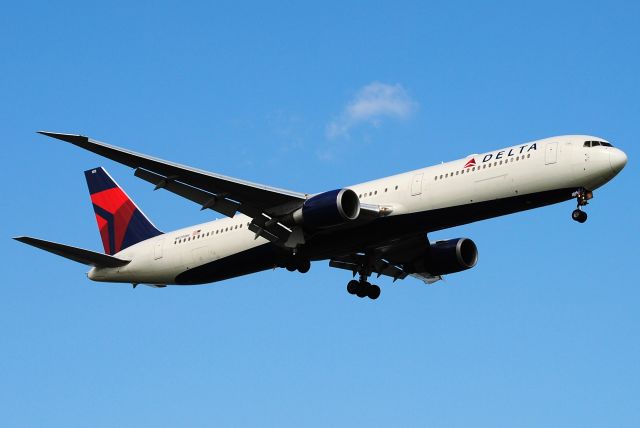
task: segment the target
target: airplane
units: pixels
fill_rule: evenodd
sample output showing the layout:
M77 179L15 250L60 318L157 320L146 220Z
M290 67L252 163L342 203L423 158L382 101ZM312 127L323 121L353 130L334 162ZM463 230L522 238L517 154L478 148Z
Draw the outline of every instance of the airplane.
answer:
M593 197L593 191L608 182L623 169L627 161L627 155L604 139L586 135L563 135L525 143L354 185L315 194L302 193L245 181L171 162L100 142L85 136L39 131L43 135L67 142L132 168L136 177L198 204L201 210L212 210L224 216L220 219L169 232L161 232L102 167L84 171L104 249L102 253L25 236L13 239L92 267L86 275L93 281L155 286L204 284L276 268L307 273L313 261L329 260L329 266L350 271L353 278L347 284L347 293L376 300L381 294L380 286L368 282L373 275L390 277L394 281L411 276L431 285L445 276L472 268L478 261L478 248L470 238L460 238L430 242L428 234L440 230L574 199L578 205L570 217L583 224L588 216L583 209Z

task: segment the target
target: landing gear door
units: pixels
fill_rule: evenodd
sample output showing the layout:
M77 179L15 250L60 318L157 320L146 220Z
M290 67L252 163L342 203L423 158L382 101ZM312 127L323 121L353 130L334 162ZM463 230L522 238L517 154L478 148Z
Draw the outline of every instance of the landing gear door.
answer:
M545 155L545 165L553 164L557 162L557 149L558 143L556 142L551 142L546 144Z
M419 173L414 175L411 187L411 195L414 196L420 195L422 193L422 189L423 173Z

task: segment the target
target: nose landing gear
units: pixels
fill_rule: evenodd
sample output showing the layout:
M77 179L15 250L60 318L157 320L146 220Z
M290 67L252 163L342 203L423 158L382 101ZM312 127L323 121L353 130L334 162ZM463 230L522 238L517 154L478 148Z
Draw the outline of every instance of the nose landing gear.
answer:
M579 188L573 195L577 200L577 207L572 213L572 219L577 222L582 223L586 222L587 218L587 213L581 210L581 206L582 207L587 205L589 200L593 198L593 192L587 190L583 188Z
M575 209L572 213L572 219L577 222L582 223L586 222L587 218L587 213L579 209Z

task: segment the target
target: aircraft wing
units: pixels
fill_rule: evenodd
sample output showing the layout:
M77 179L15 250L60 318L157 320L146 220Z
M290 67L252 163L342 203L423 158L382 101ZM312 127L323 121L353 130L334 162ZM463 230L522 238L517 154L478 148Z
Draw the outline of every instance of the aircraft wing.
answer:
M352 271L354 277L363 266L367 275L375 274L379 277L384 275L393 278L393 281L411 276L428 284L432 284L442 279L441 275L433 275L428 272L415 272L412 268L413 262L422 255L429 244L425 234L420 234L402 238L376 247L368 248L363 252L332 257L329 263L330 267L348 270Z
M408 275L401 267L396 266L381 258L375 258L369 261L369 270L379 276L384 275L393 278L394 282L398 279L405 279ZM365 255L359 254L350 255L332 258L329 263L330 267L353 271L352 272L354 276L357 274L361 262L365 257Z
M65 134L43 131L38 132L43 135L62 140L135 169L135 175L155 185L156 189L164 188L201 205L201 209L211 209L231 218L237 211L254 218L249 228L258 235L275 242L285 240L292 231L276 221L271 221L273 217L287 214L300 206L306 198L305 194L263 185L210 172L175 163L100 142L81 135Z

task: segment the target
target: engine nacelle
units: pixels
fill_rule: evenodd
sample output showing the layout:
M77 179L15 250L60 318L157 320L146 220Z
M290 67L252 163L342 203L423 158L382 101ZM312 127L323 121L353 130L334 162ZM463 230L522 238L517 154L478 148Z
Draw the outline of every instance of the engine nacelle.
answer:
M424 258L424 266L425 270L433 275L441 275L454 273L469 269L476 265L478 258L478 251L476 245L471 239L465 238L459 238L445 241L439 241L431 244Z
M360 213L360 202L356 193L350 189L338 189L314 196L306 200L301 208L293 213L293 221L297 224L303 225L310 228L322 228L334 226L350 221L356 220Z

